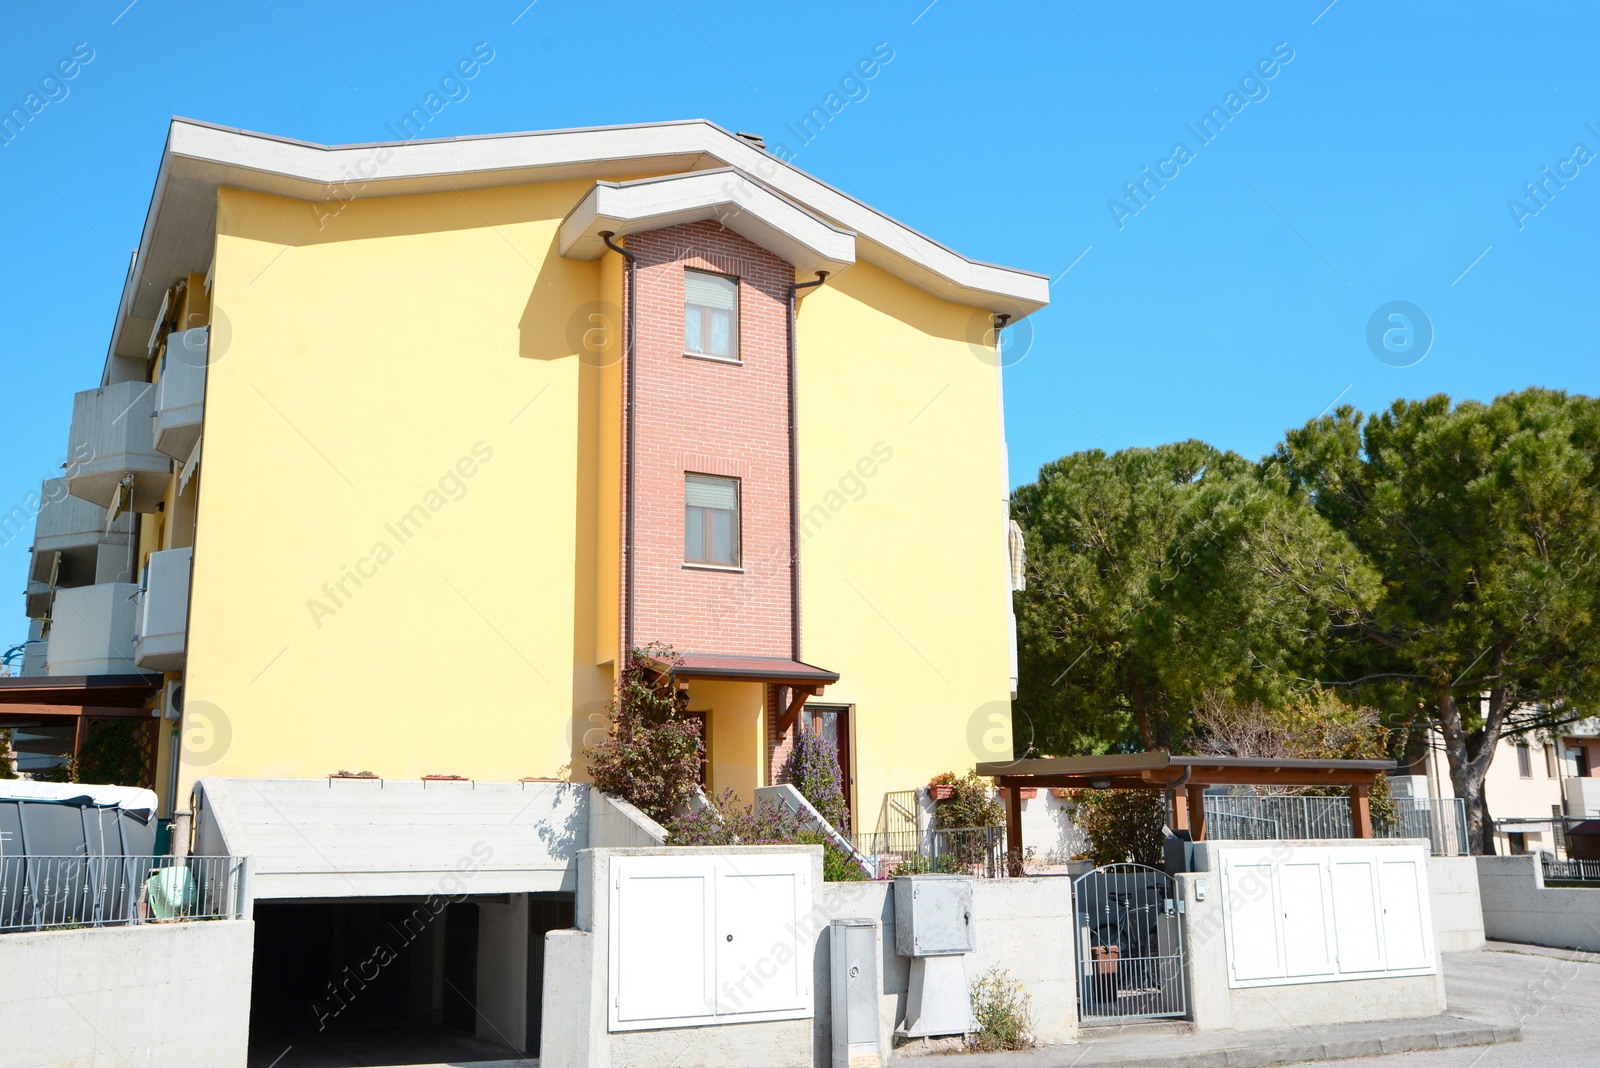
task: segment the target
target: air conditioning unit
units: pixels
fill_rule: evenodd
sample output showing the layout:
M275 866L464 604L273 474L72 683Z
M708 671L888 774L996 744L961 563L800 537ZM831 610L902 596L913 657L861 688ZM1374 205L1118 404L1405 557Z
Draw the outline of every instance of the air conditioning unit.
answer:
M163 719L175 722L181 718L183 702L184 683L180 680L166 682L163 690L160 708L160 712Z

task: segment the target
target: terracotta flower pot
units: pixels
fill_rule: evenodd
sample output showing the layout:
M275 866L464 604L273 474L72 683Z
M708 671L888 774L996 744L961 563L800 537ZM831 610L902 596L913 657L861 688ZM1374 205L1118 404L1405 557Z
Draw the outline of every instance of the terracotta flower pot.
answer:
M935 800L947 800L955 797L955 787L951 784L930 784L929 789L931 797Z
M1038 792L1038 788L1019 788L1019 795L1022 800L1029 800L1035 798Z
M1051 788L1051 794L1058 799L1064 800L1069 798L1071 793L1071 788Z
M1091 953L1094 963L1095 973L1099 975L1115 975L1118 970L1120 954L1120 947L1115 945L1100 945L1091 947Z

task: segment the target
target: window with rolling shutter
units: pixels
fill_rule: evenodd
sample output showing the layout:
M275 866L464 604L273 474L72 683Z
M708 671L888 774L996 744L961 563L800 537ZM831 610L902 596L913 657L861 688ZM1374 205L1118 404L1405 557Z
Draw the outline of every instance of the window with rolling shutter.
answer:
M710 356L731 360L739 359L738 330L738 279L694 270L684 270L685 307L685 350L686 354Z
M685 475L685 535L684 562L692 564L738 567L740 558L739 480L735 479L692 474Z

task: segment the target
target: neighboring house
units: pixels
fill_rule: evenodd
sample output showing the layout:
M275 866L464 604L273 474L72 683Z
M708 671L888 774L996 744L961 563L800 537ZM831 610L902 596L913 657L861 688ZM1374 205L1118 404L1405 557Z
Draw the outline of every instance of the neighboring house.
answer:
M1600 815L1600 719L1590 718L1568 725L1551 738L1532 737L1500 740L1485 779L1485 797L1490 817L1494 821L1497 852L1503 855L1556 850L1551 823L1555 809L1572 821ZM1428 754L1406 770L1411 773L1392 778L1396 794L1402 796L1446 798L1455 797L1442 740L1436 731L1430 735Z
M53 723L68 750L85 715L140 715L164 815L184 806L197 777L319 777L346 769L401 780L442 773L480 780L585 777L585 749L602 735L619 649L665 642L686 658L678 676L706 725L710 789L751 793L776 777L800 715L838 738L858 830L873 830L885 795L986 758L1010 715L1007 479L994 320L1014 322L1048 302L1046 278L965 258L705 121L330 148L175 119L99 385L76 396L64 478L45 484L27 602L31 618L48 621L43 671L8 700L67 710Z

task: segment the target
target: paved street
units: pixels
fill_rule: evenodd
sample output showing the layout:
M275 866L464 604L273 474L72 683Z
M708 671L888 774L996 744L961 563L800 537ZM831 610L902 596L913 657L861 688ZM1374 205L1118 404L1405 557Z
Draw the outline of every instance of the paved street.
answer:
M1600 1064L1594 1028L1600 997L1600 956L1492 942L1484 951L1444 955L1448 1008L1445 1016L1414 1020L1299 1027L1291 1025L1268 1031L1188 1033L1183 1025L1132 1025L1073 1043L1018 1053L961 1057L962 1068L1125 1068L1156 1064L1165 1066L1289 1064L1305 1050L1374 1048L1376 1042L1427 1051L1374 1056L1348 1062L1372 1068L1493 1068L1531 1064L1570 1068ZM1515 1032L1520 1026L1521 1040L1482 1045L1494 1032Z
M1554 1068L1590 1068L1600 1062L1600 1039L1595 1030L1600 1017L1600 957L1566 951L1492 943L1483 953L1454 955L1447 962L1447 987L1450 1012L1500 1024L1521 1023L1522 1041L1494 1046L1399 1054L1365 1059L1359 1063L1374 1068L1503 1068L1526 1065Z

